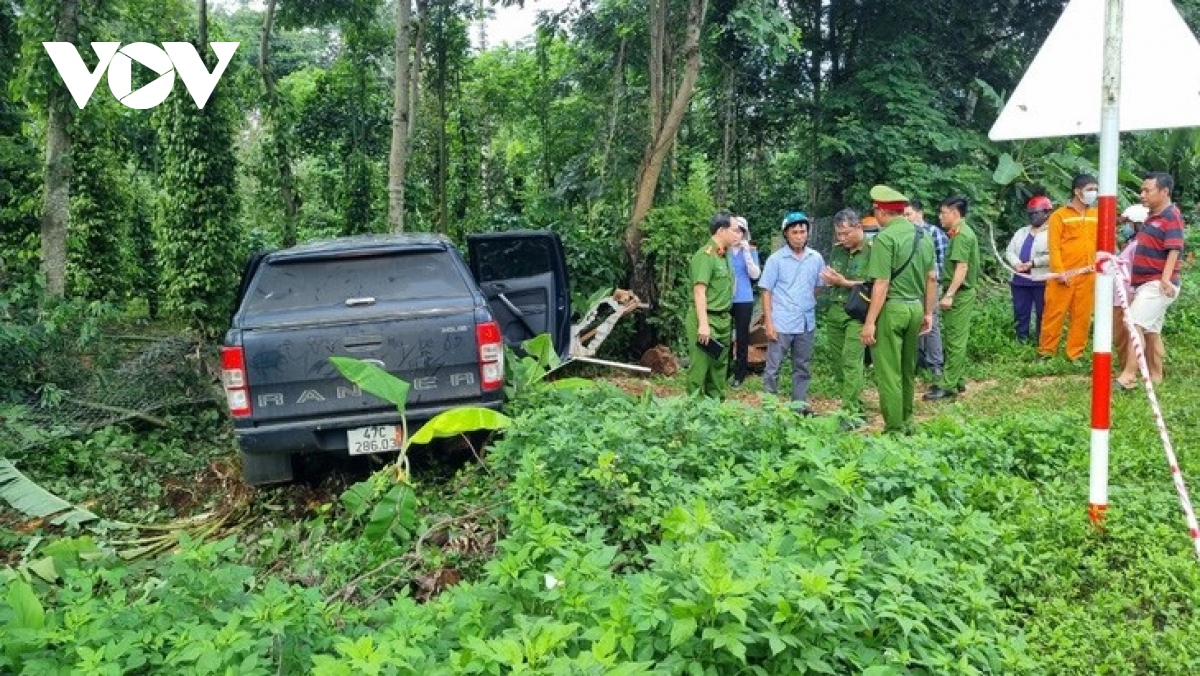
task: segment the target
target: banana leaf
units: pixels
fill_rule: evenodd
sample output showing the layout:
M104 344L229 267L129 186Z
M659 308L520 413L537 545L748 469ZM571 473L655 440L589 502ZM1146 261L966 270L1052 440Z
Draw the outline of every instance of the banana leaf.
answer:
M98 520L98 516L90 511L75 506L44 489L20 472L13 463L0 457L0 500L4 500L17 511L31 518L49 518L53 525L76 524Z

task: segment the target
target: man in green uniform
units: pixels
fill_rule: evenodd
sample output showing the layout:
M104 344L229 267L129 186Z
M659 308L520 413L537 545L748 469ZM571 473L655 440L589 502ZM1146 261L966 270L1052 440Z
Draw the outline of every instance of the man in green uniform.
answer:
M731 341L731 315L733 288L733 273L731 263L724 253L735 241L735 228L730 213L720 212L713 217L710 224L711 239L691 256L690 273L693 300L686 319L686 331L691 361L687 377L687 387L689 392L721 399L725 394L726 375ZM713 358L703 347L714 339L724 346L719 357Z
M844 418L843 429L855 429L864 424L864 411L860 396L864 386L864 346L861 340L862 323L848 316L843 308L852 287L865 279L865 268L871 242L866 237L858 214L849 208L836 213L833 219L835 244L830 255L829 264L821 273L821 278L828 288L827 293L831 302L826 321L829 328L827 334L834 351L833 370L835 380L838 384Z
M958 393L965 391L965 375L970 328L975 305L979 265L979 246L977 236L964 220L968 207L966 197L952 196L941 202L939 218L951 242L946 257L946 275L949 279L940 300L945 358L941 382L924 395L924 400L936 400L956 397Z
M892 188L878 184L870 190L874 213L882 225L881 233L874 238L864 277L873 280L871 303L860 334L863 344L871 348L881 409L887 432L911 433L914 429L913 416L915 371L919 336L931 330L936 294L935 254L932 241L902 216L909 199Z

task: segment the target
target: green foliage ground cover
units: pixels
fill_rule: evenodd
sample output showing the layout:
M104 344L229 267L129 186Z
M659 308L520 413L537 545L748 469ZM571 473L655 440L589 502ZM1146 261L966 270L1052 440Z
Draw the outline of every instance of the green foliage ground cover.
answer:
M1196 673L1200 668L1199 572L1144 399L1128 396L1115 398L1111 506L1103 534L1087 525L1087 374L1065 363L1034 364L1023 349L989 333L997 349L980 355L968 396L951 405L919 406L920 434L902 438L840 433L834 419L799 419L774 401L717 403L659 394L631 394L612 387L531 389L508 407L514 423L485 456L447 477L414 470L418 518L409 540L365 538L362 519L346 501L319 504L305 520L267 511L254 526L215 541L181 539L173 555L130 563L110 554L101 540L43 532L39 542L7 532L5 544L26 551L0 579L0 672L51 673L448 673L906 673ZM1200 370L1198 301L1185 296L1173 310L1169 379L1160 392L1186 476L1200 487L1190 434L1200 415L1187 384ZM49 556L60 579L49 584L18 564ZM79 443L136 445L138 435L109 431ZM983 311L981 326L1004 321L999 295ZM441 586L429 582L451 572L456 578ZM212 436L197 424L196 438Z

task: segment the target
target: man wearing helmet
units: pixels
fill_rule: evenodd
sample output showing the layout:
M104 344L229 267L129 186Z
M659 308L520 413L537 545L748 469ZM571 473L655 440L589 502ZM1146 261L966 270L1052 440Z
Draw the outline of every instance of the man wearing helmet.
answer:
M768 343L767 358L763 381L764 389L773 394L778 393L778 376L785 352L790 352L792 360L792 405L802 413L810 413L806 400L810 379L809 363L812 355L816 325L816 289L823 284L819 276L825 266L822 255L808 246L810 219L802 212L788 212L780 226L786 244L768 258L758 285L762 289L763 321Z
M1015 272L1010 283L1016 335L1020 342L1037 342L1044 309L1045 280L1049 272L1050 257L1046 224L1053 207L1049 197L1038 195L1031 198L1026 205L1028 224L1017 230L1008 244L1005 256L1007 262ZM1035 313L1037 319L1031 323L1031 318Z

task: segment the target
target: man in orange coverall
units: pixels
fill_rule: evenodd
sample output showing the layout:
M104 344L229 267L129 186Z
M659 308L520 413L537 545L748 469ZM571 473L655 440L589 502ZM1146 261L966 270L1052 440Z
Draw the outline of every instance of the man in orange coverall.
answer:
M1038 354L1044 360L1057 354L1064 321L1069 315L1066 357L1077 364L1085 351L1094 307L1094 268L1097 246L1097 211L1095 206L1098 194L1096 177L1082 173L1073 179L1071 200L1051 214L1048 220L1048 239L1051 278L1047 280Z

